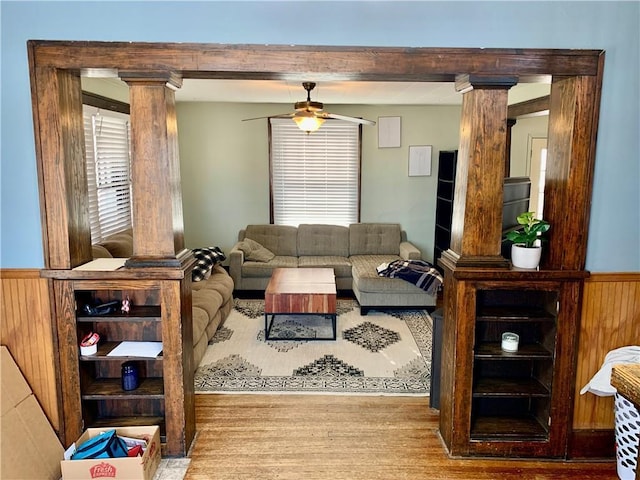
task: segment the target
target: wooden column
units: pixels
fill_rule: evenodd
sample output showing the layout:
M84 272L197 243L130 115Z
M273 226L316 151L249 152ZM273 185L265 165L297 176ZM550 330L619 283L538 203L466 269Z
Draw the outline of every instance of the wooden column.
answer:
M551 224L548 239L544 246L542 264L544 268L567 270L580 270L585 268L591 196L594 169L596 129L599 112L600 78L591 76L554 78L552 82L550 100L547 165L545 181L545 201L543 217Z
M128 267L160 266L179 267L188 253L184 248L183 220L176 116L174 91L181 86L181 78L170 72L129 72L121 72L121 77L130 87L132 150L132 170L133 255L127 262Z
M91 260L91 236L88 205L88 194L85 165L81 86L80 77L77 72L52 68L37 68L32 72L31 80L34 122L41 127L35 129L36 143L36 152L40 160L37 165L41 205L46 206L41 209L45 266L49 268L73 268Z
M464 75L456 78L456 89L463 92L462 114L453 212L451 246L442 256L444 260L452 265L507 268L510 263L500 255L504 174L507 140L507 94L510 87L517 83L517 77L501 77Z

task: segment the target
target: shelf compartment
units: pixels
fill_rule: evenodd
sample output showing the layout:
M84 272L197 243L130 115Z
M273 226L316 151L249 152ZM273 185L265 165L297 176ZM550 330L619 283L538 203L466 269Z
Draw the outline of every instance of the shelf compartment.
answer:
M506 352L501 349L501 342L480 342L476 348L473 358L485 360L525 360L529 359L533 360L548 359L552 359L553 354L542 345L537 343L524 344L520 344L517 352Z
M480 416L472 420L470 434L471 440L533 440L544 441L548 440L548 430L538 419L531 415L523 416Z
M100 417L93 420L90 425L87 426L90 428L98 428L118 426L124 427L133 426L142 426L157 425L161 427L161 432L164 431L165 427L164 417L160 416L155 416L137 415L135 416Z
M146 378L140 380L140 384L137 389L129 391L123 390L121 384L121 378L108 378L104 379L98 379L93 381L84 388L81 397L84 400L107 400L146 399L164 399L164 384L162 378Z
M109 353L122 342L118 341L106 341L99 343L97 353L93 355L80 355L79 358L82 361L116 361L121 363L125 361L163 361L162 353L156 357L130 356L122 357L124 356L108 356Z
M161 311L160 306L152 305L144 305L142 306L133 306L129 313L116 312L105 315L86 315L79 311L77 313L77 322L120 322L125 321L129 322L152 321L161 322Z
M473 398L486 397L523 397L527 398L532 397L550 397L550 390L534 378L505 378L481 377L476 380L473 391Z
M557 317L541 307L529 307L507 306L483 306L478 308L476 317L477 321L492 322L522 322L543 321L554 322Z

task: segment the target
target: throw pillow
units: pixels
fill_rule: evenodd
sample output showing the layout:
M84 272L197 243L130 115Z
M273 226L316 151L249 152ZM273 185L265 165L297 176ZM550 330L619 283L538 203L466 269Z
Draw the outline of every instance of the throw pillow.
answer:
M224 254L219 247L210 247L206 248L197 248L192 250L193 254L196 259L196 263L192 271L192 281L197 282L209 278L213 267L226 259Z
M245 260L251 261L262 262L268 262L275 257L275 254L259 243L249 238L245 238L243 241L238 244L238 248L244 252L245 256Z

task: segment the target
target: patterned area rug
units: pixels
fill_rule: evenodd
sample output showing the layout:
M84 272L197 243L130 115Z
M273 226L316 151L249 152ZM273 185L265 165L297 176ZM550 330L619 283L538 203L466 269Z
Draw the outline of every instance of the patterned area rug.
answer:
M310 338L331 336L331 321L321 316L290 316L276 317L270 336L287 339L265 341L264 300L236 299L234 309L211 341L195 376L195 393L290 393L335 394L398 395L428 396L430 386L432 321L425 310L372 311L361 317L356 300L337 300L337 340L301 341L294 337Z

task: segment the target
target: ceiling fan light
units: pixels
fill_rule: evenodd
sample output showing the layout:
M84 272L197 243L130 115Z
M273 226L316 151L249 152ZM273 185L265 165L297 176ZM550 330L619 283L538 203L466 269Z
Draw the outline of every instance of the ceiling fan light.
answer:
M310 116L295 116L293 119L297 125L299 129L307 133L313 132L318 130L325 120L312 115Z

